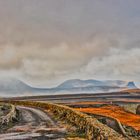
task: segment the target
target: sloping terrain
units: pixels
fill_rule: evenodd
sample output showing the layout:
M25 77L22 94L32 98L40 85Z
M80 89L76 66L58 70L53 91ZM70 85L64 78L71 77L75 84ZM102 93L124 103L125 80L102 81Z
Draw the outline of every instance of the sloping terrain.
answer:
M15 106L10 104L1 104L0 107L0 132L1 132L9 126L7 125L12 125L14 121L15 122L17 119L16 118L18 114L18 113Z
M19 97L7 98L3 98L3 100L22 100L39 101L46 101L56 103L62 103L67 104L67 103L84 102L90 102L90 103L94 101L95 102L99 101L97 102L110 103L137 103L135 102L140 103L140 94L138 93L121 92L113 92L109 93L94 93L88 94L90 93L76 94L68 94L54 95L50 95L34 96L29 96Z
M123 92L136 93L140 93L140 89L136 88L134 89L128 89L121 91Z
M117 140L127 140L126 137L125 137L112 129L109 127L105 125L100 122L95 118L89 116L85 114L81 113L78 111L73 110L73 109L66 106L65 106L54 104L42 102L23 101L22 101L7 101L10 103L17 105L27 106L29 107L40 108L46 111L53 113L51 114L57 118L57 120L61 120L65 122L66 124L69 123L73 125L74 126L76 126L81 134L86 134L86 136L88 140L97 139L105 139L112 140L113 138Z
M29 85L26 83L18 79L12 78L2 78L4 79L0 79L0 92L3 97L9 96L7 97L20 96L29 96L29 94L32 95L42 95L40 94L47 95L53 94L55 95L62 94L66 94L89 93L101 93L110 92L121 91L127 89L135 89L136 87L134 82L129 82L117 80L112 80L100 81L92 79L86 80L75 79L64 81L63 83L56 87L51 88L43 87L45 88L36 87Z
M139 99L139 94L135 94L127 92L115 92L111 93L87 94L82 94L66 95L68 94L62 95L49 95L24 97L10 98L11 103L19 105L22 105L30 107L41 108L45 111L50 111L54 114L52 115L55 116L62 120L68 120L65 122L71 122L75 125L80 127L82 134L84 129L90 138L95 136L91 132L92 132L98 128L102 131L100 132L103 133L108 137L118 137L122 140L122 138L124 138L130 134L129 136L134 138L133 136L139 136L140 126L139 125L140 120L139 116L136 115L129 112L128 112L120 107L112 104L114 103L114 102L119 104L120 102L125 103L124 100L128 102L132 101L136 103ZM120 138L121 137L117 134L120 132L116 130L118 129L113 129L116 131L112 131L113 127L106 127L103 122L100 122L96 116L100 116L106 119L107 118L112 118L113 120L117 120L127 129L127 134L123 133L125 137ZM56 105L52 104L52 102L70 106L76 108L76 112L73 112L70 108L64 107L60 105ZM78 113L77 114L77 110L81 112L83 112L89 115L91 116L85 116ZM5 101L5 102L9 102L9 101L8 97ZM108 121L112 123L110 119L106 121ZM36 112L32 111L33 115ZM129 130L133 132L128 133ZM128 116L127 120L126 116ZM90 123L90 127L88 126ZM139 139L139 137L138 138L135 139ZM40 102L37 101L42 101ZM91 118L89 117L92 116ZM86 131L88 130L89 132Z
M126 111L122 108L118 106L112 105L109 105L105 106L98 107L86 108L75 108L75 110L76 110L87 113L100 115L108 117L114 118L118 120L123 124L127 126L129 126L133 128L139 132L140 132L140 116Z
M1 133L0 135L0 139L3 140L14 140L21 139L19 140L28 139L60 139L64 138L66 132L65 128L60 128L46 113L38 109L26 107L23 107L19 106L18 109L21 113L20 119L20 123L18 123L14 126L13 127L8 129L5 133Z

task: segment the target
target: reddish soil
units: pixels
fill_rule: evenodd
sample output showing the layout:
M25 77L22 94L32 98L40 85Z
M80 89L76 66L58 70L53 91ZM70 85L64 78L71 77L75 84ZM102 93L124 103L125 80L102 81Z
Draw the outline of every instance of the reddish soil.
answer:
M112 105L107 105L109 106L105 106L97 108L76 108L75 110L81 111L82 112L89 113L93 114L100 115L113 118L118 119L121 123L126 125L129 126L133 127L134 129L140 131L140 116L126 111L122 108L118 106Z

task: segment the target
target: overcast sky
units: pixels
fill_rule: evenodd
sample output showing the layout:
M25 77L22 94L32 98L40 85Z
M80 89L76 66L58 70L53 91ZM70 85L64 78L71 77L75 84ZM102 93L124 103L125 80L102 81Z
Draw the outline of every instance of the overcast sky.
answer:
M29 83L36 86L52 86L58 84L64 80L74 78L87 79L91 78L96 79L115 79L132 80L140 83L140 0L63 0L0 0L0 75L2 75L17 77L24 80Z

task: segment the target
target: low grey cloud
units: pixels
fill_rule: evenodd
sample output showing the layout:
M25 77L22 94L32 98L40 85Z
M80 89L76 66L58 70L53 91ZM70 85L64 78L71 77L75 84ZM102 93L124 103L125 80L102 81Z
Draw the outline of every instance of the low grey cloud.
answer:
M122 79L140 81L138 77L140 66L139 58L140 46L140 14L139 6L140 2L137 0L132 1L128 0L127 2L119 0L114 2L110 0L104 1L92 0L80 0L60 0L59 2L56 0L32 0L28 1L22 0L6 0L0 0L0 33L0 76L7 72L14 76L16 76L34 85L45 86L59 83L65 79L74 78L88 78L107 79L109 74L109 79Z
M121 79L132 80L139 81L139 79L138 75L140 74L139 69L140 71L140 65L139 67L140 61L139 63L140 57L139 52L140 54L140 48L132 48L129 50L124 50L114 49L110 50L110 54L108 56L100 58L93 59L86 65L85 70L84 68L85 73L89 73L90 77L91 75L96 77L97 75L101 78L102 77L108 79L106 78L110 78L117 79L118 77Z

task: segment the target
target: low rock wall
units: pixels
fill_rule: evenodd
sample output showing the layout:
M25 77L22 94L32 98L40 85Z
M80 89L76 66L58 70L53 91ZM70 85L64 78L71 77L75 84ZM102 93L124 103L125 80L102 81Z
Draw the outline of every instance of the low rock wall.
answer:
M15 105L19 105L33 107L37 107L46 110L48 110L58 117L74 125L80 129L82 131L86 133L87 137L88 140L123 140L127 139L109 127L103 124L97 120L97 119L85 114L78 111L76 111L69 107L61 105L54 104L41 102L22 101L21 101L10 101L8 102Z

